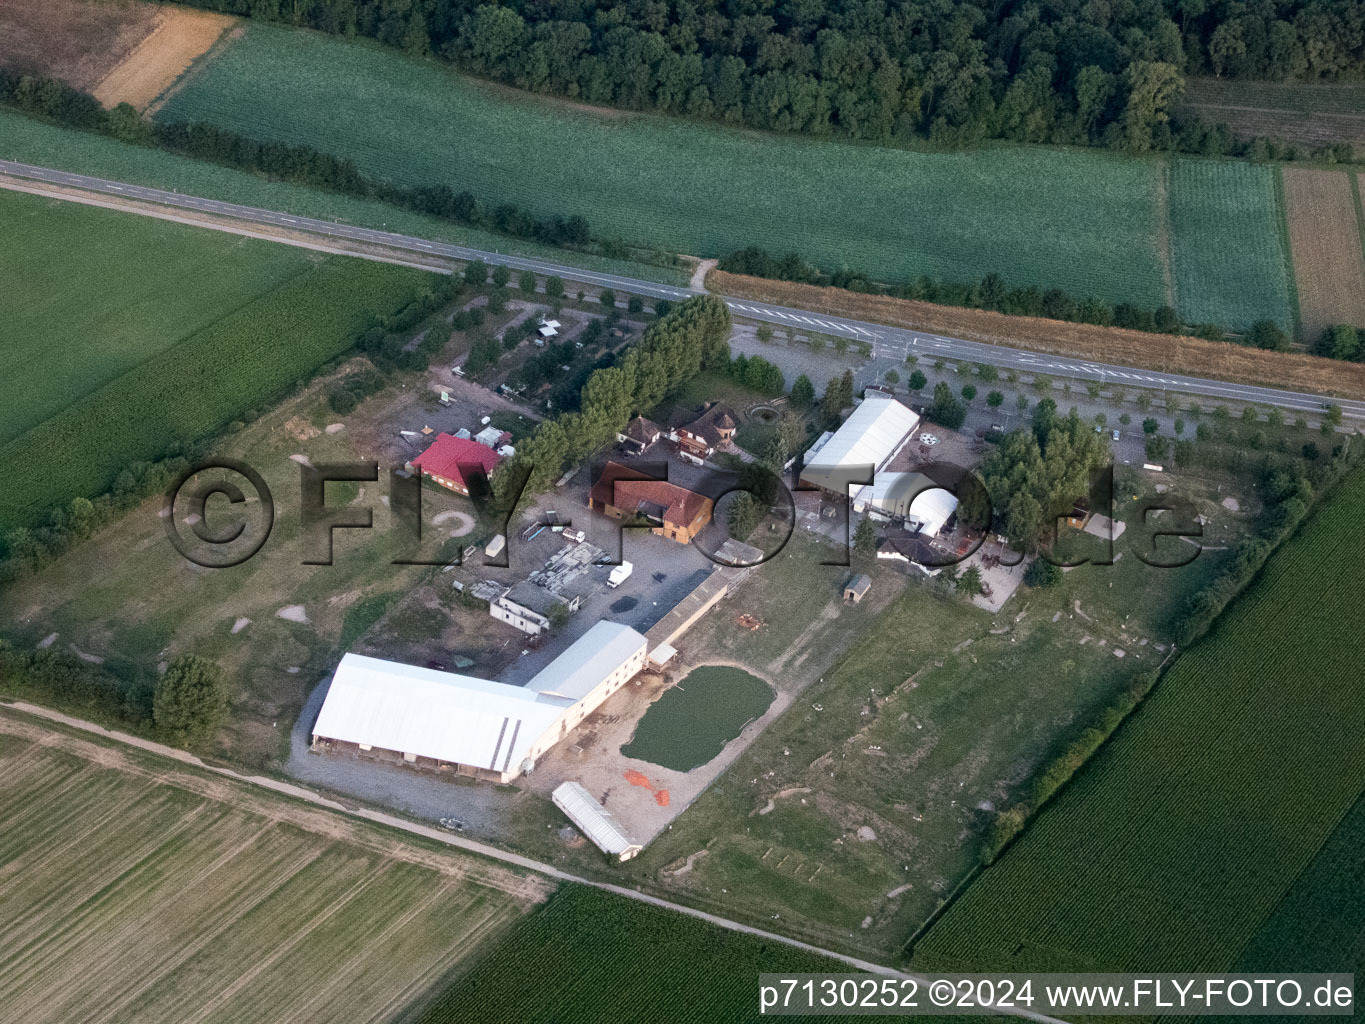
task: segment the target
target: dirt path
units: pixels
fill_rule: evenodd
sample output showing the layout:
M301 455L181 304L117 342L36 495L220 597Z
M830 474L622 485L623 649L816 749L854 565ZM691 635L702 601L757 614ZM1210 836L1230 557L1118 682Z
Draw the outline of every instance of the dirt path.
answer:
M696 291L706 291L706 276L719 264L717 259L706 259L699 261L689 283L690 288Z
M40 719L165 757L235 782L266 789L312 805L289 817L306 819L314 829L322 816L314 807L332 811L333 829L340 834L369 832L355 828L346 818L358 818L422 837L563 882L585 885L692 917L718 927L780 943L843 963L857 970L880 975L910 978L926 986L928 979L736 922L629 888L576 876L553 866L456 835L363 807L350 808L306 789L262 776L244 776L228 768L210 765L187 752L67 716L59 712L21 702L3 704L7 713L0 720L8 729L50 744L64 739L48 730L45 737L35 734L44 731L30 719ZM1064 1024L1056 1019L1024 1009L1009 1008L997 1012L1048 1024ZM388 848L389 855L437 859L435 855L394 842ZM205 783L216 790L215 798L231 804L241 804L228 785L214 786L210 780L200 780L200 789ZM197 773L179 772L167 767L177 786L199 780ZM367 845L374 845L374 836L362 837ZM522 878L520 891L525 892L526 880ZM130 764L129 770L146 771ZM103 752L108 761L107 747Z
M1169 191L1171 167L1170 162L1166 161L1162 164L1157 176L1155 213L1157 254L1162 270L1165 305L1175 308L1176 300L1172 264L1172 254L1169 207Z

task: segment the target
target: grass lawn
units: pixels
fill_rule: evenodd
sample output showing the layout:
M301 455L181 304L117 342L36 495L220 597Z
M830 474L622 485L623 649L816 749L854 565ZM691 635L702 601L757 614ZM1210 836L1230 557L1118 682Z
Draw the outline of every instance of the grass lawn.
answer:
M1277 186L1279 171L1276 167L1237 162L1177 158L1172 165L1170 196L1171 247L1177 310L1190 322L1210 322L1240 330L1261 319L1270 319L1292 332L1298 315L1292 297L1289 255L1281 227L1282 205Z
M573 252L465 227L383 204L298 185L269 181L257 175L43 123L0 108L0 137L5 158L59 169L316 218L393 231L486 250L518 255L669 284L686 285L690 275L685 271Z
M1163 299L1157 188L1162 162L1080 150L988 146L960 153L930 153L739 131L652 116L589 110L461 77L435 61L416 61L367 43L253 23L183 85L157 116L164 121L203 119L255 136L304 143L352 157L365 172L407 182L466 188L491 204L510 201L544 214L584 214L599 234L706 257L753 243L778 252L799 251L832 270L849 265L897 281L922 272L964 282L998 271L1011 283L1048 286L1156 307Z
M840 604L836 589L853 569L814 565L808 543L797 539L750 582L692 630L688 645L783 680L809 682L790 707L735 764L630 866L633 882L644 882L673 898L812 940L819 938L863 955L895 960L903 943L978 862L993 808L1005 808L1026 791L1037 771L1068 744L1136 673L1155 668L1168 652L1169 609L1216 570L1226 553L1208 551L1183 570L1158 570L1141 563L1121 540L1115 565L1077 568L1054 590L1021 592L996 616L876 564L872 594L857 608ZM1125 520L1142 492L1123 479L1115 514ZM751 634L731 622L739 612L751 612L766 624ZM703 850L688 873L674 874L685 858Z
M296 248L9 191L0 191L0 280L0 320L5 326L5 361L15 372L4 374L0 386L0 445L70 405L87 400L96 389L318 263L318 256Z
M982 874L915 947L912 963L924 969L1042 971L1058 969L1139 970L1162 964L1194 972L1230 969L1257 935L1270 946L1307 926L1315 910L1280 902L1301 877L1309 893L1329 898L1332 885L1312 863L1365 788L1365 708L1359 671L1358 584L1365 560L1353 530L1365 508L1365 473L1357 471L1331 494L1201 643L1183 654L1116 736L1041 813L997 863ZM1359 870L1328 851L1326 872Z
M482 943L496 943L549 889L548 883L461 853L417 843L397 843L388 832L185 767L172 760L53 730L22 715L0 711L0 813L7 824L0 845L6 867L5 934L0 939L0 1018L41 1024L79 1019L242 1021L368 1021L385 1019L454 969Z
M209 746L210 753L259 768L279 761L286 751L289 729L310 689L335 668L338 658L418 585L429 569L390 564L405 552L380 500L386 484L366 484L352 493L354 504L374 509L375 529L336 531L333 565L303 565L314 547L305 544L299 514L300 469L290 455L307 455L315 464L372 459L379 454L359 434L373 407L390 399L385 391L347 417L327 414L327 422L344 422L347 429L332 435L310 426L311 412L324 406L324 381L217 444L213 453L237 458L261 472L276 501L275 529L260 552L239 567L203 571L182 559L166 538L160 497L151 499L64 556L0 592L0 621L6 622L5 637L27 648L55 630L62 650L69 644L105 660L105 668L122 681L147 684L155 679L157 662L181 653L196 653L220 663L228 673L232 688L228 722ZM307 622L287 621L276 613L295 604L303 607ZM423 515L434 516L443 506L426 497ZM329 507L341 500L329 484Z

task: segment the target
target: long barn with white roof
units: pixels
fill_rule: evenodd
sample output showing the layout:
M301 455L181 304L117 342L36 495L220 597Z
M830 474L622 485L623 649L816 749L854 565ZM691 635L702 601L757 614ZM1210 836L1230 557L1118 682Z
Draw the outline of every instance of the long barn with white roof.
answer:
M645 667L645 636L619 623L600 621L523 687L347 653L341 660L313 729L313 749L345 752L507 782L523 773L606 699Z
M830 438L824 439L808 452L800 476L801 483L846 497L850 484L868 484L909 441L920 423L919 415L892 398L876 397L868 396Z

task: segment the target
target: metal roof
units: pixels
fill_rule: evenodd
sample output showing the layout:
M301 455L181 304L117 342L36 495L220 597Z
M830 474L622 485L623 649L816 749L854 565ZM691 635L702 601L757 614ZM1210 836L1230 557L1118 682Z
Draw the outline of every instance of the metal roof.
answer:
M611 813L601 804L578 782L569 781L561 784L552 792L552 800L589 839L602 850L623 860L629 859L642 849L641 845L632 841Z
M876 473L873 484L850 488L852 506L858 512L869 506L887 515L903 517L918 523L928 535L936 535L958 507L957 497L924 474L915 472Z
M872 478L867 468L881 469L902 446L919 424L919 416L896 400L885 398L868 398L860 405L828 440L808 459L800 477L825 489L840 492L851 482L863 483Z
M645 636L623 624L602 619L526 684L526 689L576 701L587 695L590 691L624 664L646 644Z
M463 675L410 666L349 653L344 655L335 673L312 733L318 736L502 772L518 770L532 744L557 722L565 707L544 699L540 693L524 688Z

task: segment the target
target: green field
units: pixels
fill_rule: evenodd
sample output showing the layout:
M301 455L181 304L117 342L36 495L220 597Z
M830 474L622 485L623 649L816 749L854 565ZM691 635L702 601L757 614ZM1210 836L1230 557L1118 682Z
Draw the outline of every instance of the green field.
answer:
M282 1024L386 1020L450 972L482 942L494 942L550 887L541 880L453 851L396 844L391 834L158 758L54 731L24 716L0 710L0 864L4 930L0 935L0 1019L33 1023L96 1020L124 1022L200 1021L206 1024L268 1020Z
M1271 319L1288 331L1296 326L1289 257L1281 229L1282 203L1278 193L1278 168L1238 162L1176 159L1172 167L1169 203L1173 273L1177 308L1190 322L1209 322L1237 329L1261 319Z
M623 754L684 773L709 761L721 752L726 743L738 736L747 723L761 716L772 702L773 692L766 682L740 669L729 666L701 666L691 671L647 710L630 742L620 749Z
M5 291L0 308L26 328L5 358L23 371L6 377L5 402L23 411L10 417L17 426L41 420L0 447L0 470L7 484L0 494L0 527L29 523L74 497L100 494L131 461L159 458L175 446L188 444L276 398L348 348L372 320L404 306L432 280L426 272L345 257L324 257L264 242L248 243L225 235L129 215L5 193L0 210L21 213L19 233L0 261L16 268L21 287ZM145 288L129 279L148 262L157 272ZM179 258L175 265L159 254L162 244ZM157 289L167 295L170 311L159 308ZM121 258L107 256L106 242ZM196 305L203 284L203 309Z
M0 107L0 134L5 158L44 166L306 216L392 231L488 250L518 255L669 284L687 284L689 273L681 270L590 255L533 243L461 226L391 206L303 186L267 180L260 176L104 137L52 126Z
M404 1024L470 1024L515 1021L595 1024L604 1021L664 1021L679 1024L758 1020L758 977L760 973L850 971L842 964L777 943L721 929L696 919L582 886L565 886L492 948L465 975L418 1012L404 1018Z
M413 61L373 45L255 24L186 81L157 116L164 121L205 120L254 136L305 143L354 158L365 172L408 183L446 183L492 202L514 202L541 213L583 214L597 232L689 254L711 255L753 243L784 253L795 248L833 270L846 265L897 281L923 272L959 282L997 271L1013 283L1047 285L1153 307L1164 301L1156 194L1161 163L1084 151L1001 147L958 153L926 153L723 129L658 117L590 110L462 78L433 61Z
M1341 971L1365 974L1365 800L1360 801L1344 819L1241 954L1235 971Z
M1201 643L1183 656L1114 739L1043 812L996 865L988 869L913 949L913 964L923 968L990 970L1215 970L1230 968L1359 797L1365 784L1365 694L1360 673L1359 581L1365 573L1365 555L1356 536L1365 505L1365 473L1357 472L1341 484Z
M0 320L5 326L4 362L23 371L6 377L0 388L0 445L70 405L85 401L96 389L318 263L317 255L281 245L9 191L0 191L0 280Z

